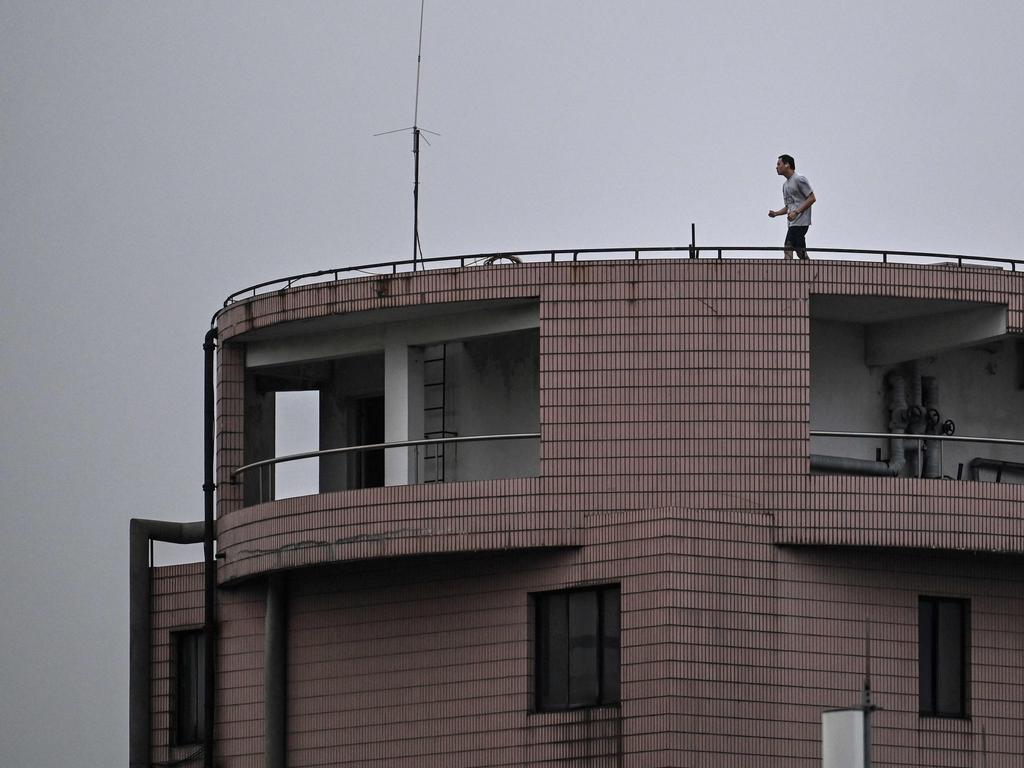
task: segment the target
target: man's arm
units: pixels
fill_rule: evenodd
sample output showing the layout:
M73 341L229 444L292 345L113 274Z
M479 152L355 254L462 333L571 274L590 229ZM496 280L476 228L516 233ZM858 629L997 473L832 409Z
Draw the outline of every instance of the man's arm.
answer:
M794 220L805 211L809 209L816 201L815 195L812 191L808 197L796 208L792 211L788 212L788 218L791 222Z
M789 212L786 207L784 207L778 210L769 210L768 215L772 218L779 216L785 215Z

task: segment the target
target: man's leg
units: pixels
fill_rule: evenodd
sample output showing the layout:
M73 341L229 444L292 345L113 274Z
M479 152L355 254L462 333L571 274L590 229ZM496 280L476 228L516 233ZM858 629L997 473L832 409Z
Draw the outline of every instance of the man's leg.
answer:
M792 229L791 227L787 229L787 234L784 243L784 260L792 260L794 257L794 248L791 237Z
M808 258L806 251L806 233L808 228L804 226L796 226L788 229L786 246L793 250L786 253L795 251L797 259L807 260Z

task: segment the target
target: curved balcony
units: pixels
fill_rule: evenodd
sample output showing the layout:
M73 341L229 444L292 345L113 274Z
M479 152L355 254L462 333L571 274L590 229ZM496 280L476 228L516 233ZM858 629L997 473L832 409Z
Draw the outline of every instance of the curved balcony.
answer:
M223 582L273 570L370 557L578 545L609 519L628 519L633 510L736 508L773 517L776 544L1024 550L1018 444L1024 429L1024 262L951 255L811 249L812 262L784 262L779 249L687 248L518 253L382 265L320 272L262 284L230 297L218 315L218 538ZM892 424L893 414L915 405L914 420L937 413L967 435L993 436L985 450L967 450L968 440L919 439L946 444L937 478L912 476L910 460L896 476L823 473L812 457L821 454L869 464L889 457L890 435L926 429ZM300 390L317 395L315 451L281 451L275 443L275 400ZM297 454L320 463L316 488L295 498L272 498L268 470ZM902 378L907 406L893 406L892 381ZM440 460L428 453L443 445L459 446ZM925 403L917 383L928 379L929 401Z

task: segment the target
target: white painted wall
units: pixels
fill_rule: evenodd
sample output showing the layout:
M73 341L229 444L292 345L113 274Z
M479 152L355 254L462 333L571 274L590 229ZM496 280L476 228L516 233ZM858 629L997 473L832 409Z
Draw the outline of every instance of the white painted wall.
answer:
M884 379L885 369L865 365L865 328L863 324L811 319L811 385L810 410L812 430L833 431L888 432L888 414ZM875 459L875 447L883 447L883 458L888 454L883 442L868 440L851 440L843 438L811 438L811 453L867 459Z
M958 435L1024 439L1024 389L1020 388L1020 340L1008 336L997 341L938 354L918 361L921 375L936 377L939 391L939 409L943 420L953 419ZM811 319L811 430L888 432L888 412L885 376L892 369L909 370L909 365L869 366L865 363L865 324L859 323ZM958 463L967 464L972 457L981 456L1024 463L1024 448L974 444L946 444L943 448L943 470L945 475L956 477ZM888 448L883 441L812 438L811 453L874 459L876 446L882 448L883 458L888 456Z
M1007 338L1001 341L922 361L922 373L937 376L943 419L950 418L957 424L957 434L962 435L1024 439L1024 390L1018 387L1019 348L1017 339ZM955 477L957 461L965 463L976 456L1024 463L1024 447L956 444L944 446L944 471ZM1023 481L1018 472L1015 482Z
M539 333L535 330L448 343L448 390L447 427L461 436L539 432ZM457 446L455 462L447 462L452 471L448 480L474 480L537 475L539 471L539 440L518 440L514 441L474 443Z

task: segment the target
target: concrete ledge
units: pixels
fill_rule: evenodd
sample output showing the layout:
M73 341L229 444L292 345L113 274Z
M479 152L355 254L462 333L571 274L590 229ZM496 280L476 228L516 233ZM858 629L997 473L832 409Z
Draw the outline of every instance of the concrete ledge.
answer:
M241 509L218 521L219 552L224 556L217 573L221 584L280 570L358 560L473 551L531 549L582 545L580 512L563 510L545 510L538 477L513 479L432 485L386 487L291 498Z
M809 479L807 496L801 509L785 509L774 512L773 541L776 545L873 547L906 550L917 549L1024 554L1024 486L955 480L845 476L814 476Z

